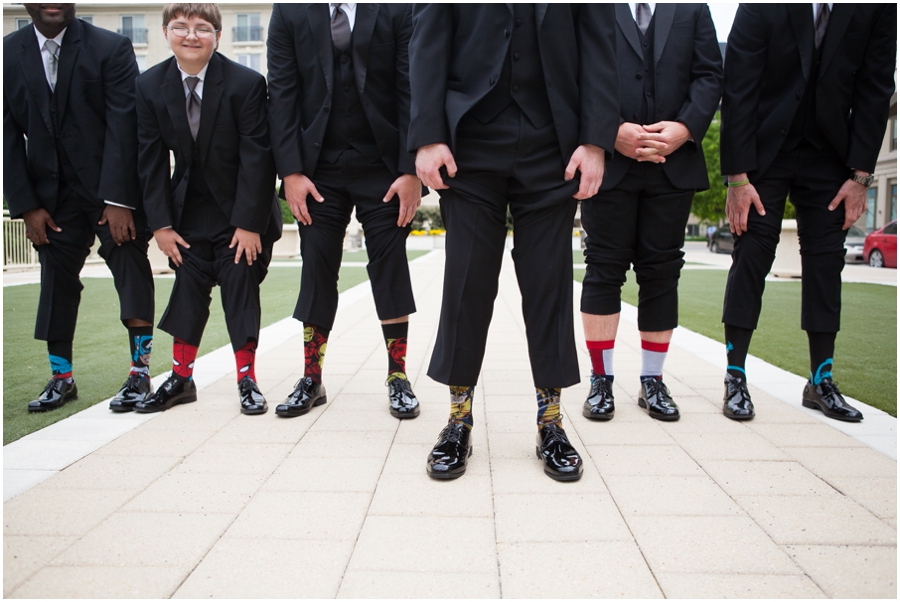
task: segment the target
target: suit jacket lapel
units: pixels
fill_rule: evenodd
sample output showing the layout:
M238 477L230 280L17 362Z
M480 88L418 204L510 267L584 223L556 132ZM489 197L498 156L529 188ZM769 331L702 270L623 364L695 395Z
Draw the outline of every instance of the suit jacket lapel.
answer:
M328 4L318 3L307 7L307 14L312 37L317 51L319 60L323 70L328 91L332 94L333 86L333 71L334 49L332 40Z
M49 132L54 133L56 129L49 110L51 93L44 69L41 52L32 26L29 31L23 32L24 36L22 47L18 54L19 60L25 79Z
M57 82L55 92L57 103L58 115L64 115L74 67L81 44L82 29L79 19L74 19L67 28L60 51Z
M367 72L369 53L373 32L377 19L379 4L361 4L357 4L357 13L352 38L352 53L357 90L361 96L364 92Z
M658 64L670 33L675 14L676 4L661 3L657 3L653 16L655 20L654 27L654 66Z
M534 5L535 14L536 28L539 33L548 8L548 3L538 3Z
M203 88L200 122L196 142L199 146L200 157L204 159L207 153L215 123L218 110L223 93L223 83L222 64L223 60L218 53L214 53L209 63Z
M841 42L843 36L846 31L855 9L855 4L834 3L824 38L822 42L822 54L818 77L825 73L830 62L833 58Z
M638 57L643 63L643 53L641 48L635 21L627 3L616 3L615 6L617 24L623 35ZM657 11L663 4L657 3Z
M184 86L175 58L172 58L166 76L166 83L162 86L162 90L170 118L175 128L182 154L189 166L193 157L193 140L191 136L186 111L186 98Z
M812 62L815 50L814 43L814 22L810 10L810 4L791 4L787 6L788 12L800 56L804 81L808 82L810 75Z

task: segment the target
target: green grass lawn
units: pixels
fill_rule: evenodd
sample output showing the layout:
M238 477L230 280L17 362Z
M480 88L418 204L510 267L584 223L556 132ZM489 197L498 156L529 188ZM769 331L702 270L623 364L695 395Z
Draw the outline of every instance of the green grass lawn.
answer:
M26 410L27 403L38 395L50 376L45 342L33 340L34 323L39 293L38 284L3 288L3 339L4 351L3 370L3 425L4 445L112 396L126 379L129 362L127 332L118 319L119 309L117 296L111 279L86 278L74 345L73 367L79 390L79 399L51 412L30 414ZM298 294L301 267L271 267L261 287L262 325L266 326L292 315ZM229 343L218 290L214 290L210 316L199 352L200 356ZM156 330L155 351L152 358L151 372L153 376L171 370L171 336ZM156 324L165 309L174 282L173 278L156 278ZM341 270L339 288L342 292L368 279L366 268L346 267ZM365 250L345 254L344 261L366 261ZM406 254L411 259L423 255L426 251L411 251Z
M871 284L845 284L842 288L842 326L836 342L834 375L843 392L896 416L897 386L897 291L895 287ZM754 335L750 350L751 354L795 374L808 377L809 369L807 337L800 327L800 304L801 284L797 282L767 282L759 328ZM679 323L689 329L724 343L721 313L727 270L684 270L681 275L679 287ZM622 295L622 300L636 306L638 291L633 274L630 270ZM575 279L582 281L585 270L575 270ZM747 377L753 381L753 373Z

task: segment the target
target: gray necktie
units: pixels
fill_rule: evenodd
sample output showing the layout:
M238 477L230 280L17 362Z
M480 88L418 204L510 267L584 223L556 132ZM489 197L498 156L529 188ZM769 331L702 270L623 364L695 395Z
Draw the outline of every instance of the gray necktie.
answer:
M637 3L636 10L636 21L639 28L643 34L645 34L649 26L652 14L648 3Z
M349 20L340 3L333 3L334 11L331 21L331 29L334 46L341 52L346 51L350 44L351 32Z
M187 115L189 125L193 139L196 140L200 122L201 100L195 91L196 84L201 80L197 77L192 76L185 79L189 92L186 103L187 105Z
M58 71L58 56L59 44L53 40L47 39L44 44L44 48L49 51L50 55L51 55L48 62L49 80L50 86L52 91L55 91L55 87L57 83Z
M817 50L819 48L827 30L830 14L830 10L827 3L820 3L815 25L815 46Z

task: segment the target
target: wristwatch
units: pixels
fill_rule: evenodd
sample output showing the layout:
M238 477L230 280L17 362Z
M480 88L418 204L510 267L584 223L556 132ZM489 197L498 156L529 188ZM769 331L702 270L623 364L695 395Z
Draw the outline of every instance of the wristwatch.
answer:
M871 187L874 182L875 178L874 174L870 174L865 176L858 174L855 169L851 174L850 179L855 182L867 188Z

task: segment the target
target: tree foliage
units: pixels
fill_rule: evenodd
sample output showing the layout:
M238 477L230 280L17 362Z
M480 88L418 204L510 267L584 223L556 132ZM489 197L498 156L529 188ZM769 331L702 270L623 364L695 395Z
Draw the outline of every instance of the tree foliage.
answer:
M720 168L720 113L717 112L702 142L702 148L704 153L710 185L708 190L697 192L693 199L691 212L703 223L718 225L724 223L725 215L726 188L724 184Z

